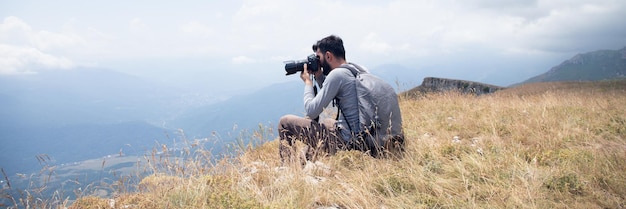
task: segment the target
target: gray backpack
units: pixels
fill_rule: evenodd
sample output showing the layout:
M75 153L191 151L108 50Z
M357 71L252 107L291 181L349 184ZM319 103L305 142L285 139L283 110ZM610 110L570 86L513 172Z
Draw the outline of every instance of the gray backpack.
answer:
M356 78L356 89L358 98L359 120L359 124L352 124L348 123L349 128L354 136L352 142L353 149L370 150L372 155L376 155L381 152L386 143L401 136L403 145L402 122L398 99L394 89L388 83L376 76L367 72L364 68L356 64L350 63L339 66L343 68L349 69Z

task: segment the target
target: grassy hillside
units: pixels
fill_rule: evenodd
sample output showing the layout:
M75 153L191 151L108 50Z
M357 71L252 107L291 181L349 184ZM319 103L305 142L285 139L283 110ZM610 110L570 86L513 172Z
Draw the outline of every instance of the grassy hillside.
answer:
M585 83L578 82L529 84L478 97L451 93L432 94L416 97L402 95L401 106L407 139L406 151L401 158L375 159L358 152L339 152L336 156L322 157L315 163L308 162L303 168L298 162L281 167L278 152L278 144L271 130L261 127L255 132L242 137L243 142L236 146L241 154L213 163L196 142L189 142L189 149L180 157L163 157L159 152L168 153L167 147L159 147L152 156L144 156L150 162L140 167L156 172L138 182L124 182L110 185L116 193L112 199L101 198L87 192L69 208L160 208L585 208L626 208L626 92L626 80Z

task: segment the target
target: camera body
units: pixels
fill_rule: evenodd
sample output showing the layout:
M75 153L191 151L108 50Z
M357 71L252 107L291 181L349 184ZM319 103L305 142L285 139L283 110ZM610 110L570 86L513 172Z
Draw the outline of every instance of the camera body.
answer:
M285 67L286 75L290 75L304 70L304 64L307 64L307 69L311 72L315 72L319 70L320 68L320 61L319 57L315 54L310 54L306 59L300 60L293 60L285 61Z

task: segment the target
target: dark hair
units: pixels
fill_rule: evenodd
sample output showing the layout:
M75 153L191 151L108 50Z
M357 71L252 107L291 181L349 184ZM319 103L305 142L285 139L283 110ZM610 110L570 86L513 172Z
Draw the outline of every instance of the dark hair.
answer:
M345 59L345 51L342 39L339 37L335 35L331 35L329 36L324 38L318 41L317 42L317 43L312 46L313 51L317 51L318 47L322 53L326 53L324 52L329 51L335 56L340 58Z

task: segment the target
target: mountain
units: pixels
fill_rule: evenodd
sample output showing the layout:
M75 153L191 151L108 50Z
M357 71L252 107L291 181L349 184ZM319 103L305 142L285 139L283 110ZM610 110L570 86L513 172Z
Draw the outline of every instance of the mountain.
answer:
M176 104L170 101L180 99L180 92L175 89L137 77L111 70L93 69L78 69L74 70L43 72L33 75L0 76L0 100L13 105L0 111L15 116L13 122L43 123L48 124L89 122L94 123L108 123L121 121L150 119L155 121L176 110Z
M411 68L398 64L386 64L377 66L370 69L371 73L379 77L389 83L392 87L396 88L397 93L404 90L412 88L415 86L419 85L418 81L425 77L425 72Z
M35 157L36 155L47 154L58 164L96 158L110 154L117 153L126 148L133 149L137 152L143 151L159 142L167 141L168 130L156 124L180 111L181 105L174 101L179 101L181 96L178 90L163 85L115 71L99 69L77 69L73 70L52 70L33 75L16 75L0 76L0 139L2 143L0 150L0 166L10 173L36 170L40 168Z
M536 76L522 82L522 84L527 83L557 81L591 81L626 77L626 47L619 50L600 50L576 55L570 59L565 61L558 65L552 68L548 72Z
M218 133L225 142L233 139L228 134L236 136L245 129L258 127L259 124L273 127L282 115L289 114L293 114L302 115L303 110L302 97L304 87L301 81L290 82L275 84L258 90L250 94L235 96L225 101L188 110L171 122L170 126L183 129L188 136L193 137L206 137L210 136L214 133Z

